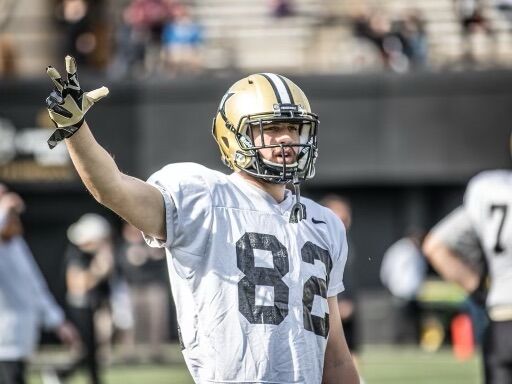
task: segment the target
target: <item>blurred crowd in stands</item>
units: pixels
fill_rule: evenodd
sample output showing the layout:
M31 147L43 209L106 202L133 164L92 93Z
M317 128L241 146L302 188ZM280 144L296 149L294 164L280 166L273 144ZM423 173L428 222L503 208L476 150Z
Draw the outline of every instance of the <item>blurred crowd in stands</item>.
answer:
M191 1L169 0L129 0L116 8L104 0L54 0L55 8L53 13L57 30L61 39L60 54L73 54L81 67L105 73L114 78L138 78L156 74L166 77L174 77L178 75L196 75L209 68L204 52L209 43L207 29L197 16L197 4ZM375 2L361 1L346 7L345 14L341 16L309 14L300 8L298 0L267 0L267 17L279 26L279 20L308 16L317 20L318 32L324 25L322 20L334 20L350 30L356 42L356 52L347 52L355 57L351 67L355 70L368 67L365 62L373 62L371 68L387 70L400 73L421 69L432 68L430 60L428 22L417 3L397 11ZM469 65L478 64L472 40L474 35L485 35L491 52L495 41L495 21L488 16L489 2L485 0L451 0L451 17L457 20L462 50L458 62ZM16 61L17 49L5 27L10 17L1 14L10 12L5 6L0 12L0 76L10 76L16 73ZM492 8L512 25L512 0L492 0ZM240 27L232 29L226 26L224 35L236 34ZM268 28L274 27L271 22Z
M413 9L408 10L398 17L393 18L381 10L373 9L362 6L354 12L351 18L352 28L354 36L362 40L360 44L369 43L378 53L381 62L384 68L397 72L405 72L409 70L415 69L426 68L428 57L428 47L427 34L425 28L425 22L419 10Z
M176 0L132 0L122 9L117 23L113 28L106 19L104 2L95 2L83 0L63 0L58 6L56 14L65 38L61 55L70 54L76 58L81 68L105 70L114 78L134 77L139 78L149 73L159 73L173 76L184 73L197 74L201 69L200 47L203 42L202 27L192 18L188 6Z

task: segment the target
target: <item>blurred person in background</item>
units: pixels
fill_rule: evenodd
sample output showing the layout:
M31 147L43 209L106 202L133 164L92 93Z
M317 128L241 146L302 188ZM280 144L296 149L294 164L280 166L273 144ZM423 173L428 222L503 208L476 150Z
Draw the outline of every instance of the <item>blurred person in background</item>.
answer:
M77 351L80 345L80 339L76 330L65 318L64 313L48 290L45 280L28 246L23 238L23 227L19 216L24 211L24 203L18 194L8 191L4 184L0 184L0 384L24 384L27 361L35 351L38 341L40 327L54 331L61 341Z
M269 0L270 11L272 16L276 18L282 18L292 16L295 14L294 6L292 0Z
M143 345L147 346L150 360L154 362L160 362L164 361L163 350L164 343L168 340L169 316L170 311L169 304L168 274L165 258L165 253L162 249L149 247L145 242L141 232L130 224L125 222L122 229L122 239L117 251L117 258L123 274L128 284L131 300L133 307L134 327L126 336L123 345L126 350L126 357L135 357L134 355Z
M402 17L398 18L394 28L395 32L402 44L402 52L408 60L408 66L410 70L419 69L423 69L426 67L428 60L428 43L424 17L419 9L406 9Z
M402 73L411 70L424 68L427 63L428 45L424 17L418 9L408 8L401 15L395 14L390 14L386 11L370 7L364 3L352 7L350 19L354 36L364 41L368 41L379 51L384 67L395 72Z
M338 295L338 304L344 331L348 346L357 368L359 357L360 347L358 323L357 281L356 255L350 235L350 229L352 225L352 209L348 200L342 196L331 194L322 198L321 204L332 210L343 223L347 232L347 239L349 246L349 251L345 268L344 277L345 290Z
M462 35L464 47L463 60L463 64L475 65L477 61L477 58L472 38L478 33L484 32L489 38L493 39L494 35L489 20L485 17L483 12L484 4L483 0L453 0L456 15L459 19L462 30Z
M17 56L15 47L10 36L9 35L0 33L0 78L10 78L15 77L18 71L17 64Z
M383 64L387 66L388 57L384 48L384 38L391 30L391 24L387 15L383 12L377 12L373 9L365 5L360 5L353 10L351 17L352 30L355 37L368 41L378 49Z
M465 209L461 206L455 209L432 228L426 237L423 247L424 254L432 267L445 280L455 283L464 289L468 294L467 300L463 307L471 316L475 340L481 344L484 335L484 331L487 324L487 317L484 310L487 293L487 266L480 243Z
M502 14L506 17L508 21L512 24L512 0L496 0L496 6L498 10L502 12Z
M493 170L482 172L471 179L466 188L462 212L447 220L446 229L433 231L425 243L425 252L434 268L446 279L457 283L477 302L485 302L489 322L483 340L484 371L486 384L503 384L512 382L512 223L509 210L512 205L512 170ZM474 266L474 254L478 255L480 247L483 251L488 277ZM457 257L457 254L464 254L464 258Z
M89 14L90 10L87 0L62 0L57 9L57 16L64 29L64 43L62 51L74 55L78 61L84 65L87 64L86 59L88 54L90 54L94 48L95 40L92 35L91 26L91 22Z
M13 0L4 0L0 2L0 78L13 78L18 72L18 53L14 42L12 33L7 32L7 28L15 13L16 2Z
M392 301L395 317L393 321L394 327L394 341L399 344L408 343L418 343L420 332L420 310L417 299L417 296L421 289L427 272L427 265L422 252L421 247L424 235L422 231L416 229L412 229L408 231L406 236L398 240L388 248L383 257L380 272L380 278L382 283L392 295Z
M200 72L202 65L201 52L201 48L203 41L203 31L201 25L196 21L193 18L188 7L184 5L174 7L172 20L166 23L163 29L162 36L162 54L164 66L172 77L178 74L196 74Z
M89 70L104 69L110 57L110 48L108 36L108 30L103 12L104 4L104 0L57 0L55 12L56 19L63 33L63 43L61 52L74 55L79 63Z
M408 47L408 36L417 33L413 28L413 19L408 23L407 27L410 31L405 28L406 24L400 20L397 21L393 16L384 11L363 6L357 8L353 13L351 18L353 33L355 37L371 42L378 50L381 57L382 63L386 69L400 73L408 71L410 67L408 55L406 55ZM414 29L418 29L418 25L414 25Z
M65 379L75 372L77 368L85 367L89 376L90 384L101 384L99 356L99 335L96 315L109 304L110 292L110 280L114 270L114 251L111 237L112 233L111 227L108 221L100 215L88 212L68 228L67 235L70 245L66 251L65 258L65 271L67 291L67 309L71 319L79 331L84 344L85 351L82 357L70 368L60 372L60 377Z
M116 31L114 60L109 70L109 75L114 78L133 77L143 77L153 73L159 69L162 46L162 33L166 24L172 22L174 17L174 8L180 6L176 0L131 0L122 11L121 22Z

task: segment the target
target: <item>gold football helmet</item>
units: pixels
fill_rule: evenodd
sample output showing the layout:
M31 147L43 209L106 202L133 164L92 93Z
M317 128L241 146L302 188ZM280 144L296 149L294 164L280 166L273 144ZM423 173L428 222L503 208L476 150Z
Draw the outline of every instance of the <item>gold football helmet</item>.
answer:
M220 149L223 162L232 169L245 171L251 175L273 183L285 183L292 182L296 185L305 180L313 177L315 173L315 163L317 156L317 133L319 122L317 115L311 113L310 105L306 96L300 88L290 80L280 75L269 73L260 73L251 75L235 83L227 92L221 100L217 113L213 121L212 133ZM297 124L299 128L300 142L291 144L270 144L264 142L262 133L264 124L273 124L281 122ZM263 158L258 150L265 148L277 148L284 152L286 147L292 147L297 156L295 160L291 165L285 161L281 164L272 162ZM253 140L254 135L252 130L257 126L262 138L262 145L256 146Z

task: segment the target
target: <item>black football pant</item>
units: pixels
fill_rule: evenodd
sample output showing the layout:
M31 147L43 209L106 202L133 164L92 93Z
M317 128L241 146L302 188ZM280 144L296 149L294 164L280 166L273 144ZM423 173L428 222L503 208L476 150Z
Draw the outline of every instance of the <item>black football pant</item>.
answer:
M0 361L0 384L25 384L25 365L26 365L24 361Z
M76 327L80 335L85 351L84 355L69 368L59 372L59 376L64 379L65 379L74 374L77 369L81 368L85 368L92 384L101 384L100 369L98 359L98 346L96 338L96 331L94 321L94 309L87 307L86 308L69 306L68 313L70 319Z
M488 328L484 337L483 350L485 381L486 384L512 384L512 321L504 321L500 322L494 321L490 321Z

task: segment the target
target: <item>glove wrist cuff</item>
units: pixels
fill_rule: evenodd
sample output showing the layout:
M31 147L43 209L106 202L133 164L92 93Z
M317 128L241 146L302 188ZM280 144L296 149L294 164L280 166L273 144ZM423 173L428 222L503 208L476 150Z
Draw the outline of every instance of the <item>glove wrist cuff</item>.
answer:
M58 127L53 133L50 137L47 142L50 149L52 149L61 141L65 139L69 138L75 134L83 124L85 119L84 120L84 116L79 122L70 126L64 127Z

